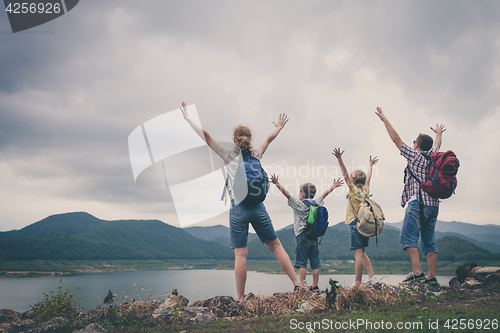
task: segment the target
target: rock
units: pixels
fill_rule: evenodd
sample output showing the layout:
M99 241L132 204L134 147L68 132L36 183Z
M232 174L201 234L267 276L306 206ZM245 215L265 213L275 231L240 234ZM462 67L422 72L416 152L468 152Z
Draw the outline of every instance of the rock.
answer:
M33 315L33 310L29 310L27 311L26 311L22 313L21 314L21 318L24 319L31 319Z
M59 327L62 326L68 322L68 319L61 317L57 317L47 322L42 326L42 330L44 330L45 331L50 329L51 330Z
M489 276L491 274L495 274L500 272L500 267L481 267L477 266L479 267L474 267L471 271L472 276L478 280L480 281L484 281L488 275Z
M498 273L493 273L486 276L485 281L486 282L492 283L496 283L500 282L500 274Z
M230 296L217 296L215 297L201 301L197 301L192 304L192 306L199 307L207 307L211 309L211 312L219 318L230 317L234 317L240 315L243 309L243 307L239 302L235 302L234 298Z
M183 296L167 296L160 305L153 313L152 317L155 318L162 317L166 317L170 318L171 316L171 310L175 310L173 309L177 307L177 310L181 310L181 309L189 304L189 300Z
M479 289L482 287L482 283L474 278L470 277L469 276L461 286L462 288L471 289Z
M470 262L465 264L464 264L458 268L457 267L456 274L457 278L460 283L464 283L467 277L472 277L472 269L478 266L475 262Z
M20 331L24 331L35 328L35 324L34 320L30 319L25 319L27 320L22 320L11 324L12 331L16 332Z
M196 307L192 306L185 308L180 316L180 319L186 322L194 322L199 324L203 324L218 319L211 311L208 307Z
M449 282L449 286L453 289L460 289L461 285L462 284L458 281L457 277L453 277Z
M0 309L0 324L2 323L6 323L15 321L21 318L21 313L18 312L13 310L7 309Z
M103 328L103 327L96 323L91 323L93 324L90 324L84 328L80 330L76 330L72 332L74 333L103 333L107 332L107 330Z
M299 311L305 313L307 313L313 310L314 310L314 306L310 303L306 301L299 305Z

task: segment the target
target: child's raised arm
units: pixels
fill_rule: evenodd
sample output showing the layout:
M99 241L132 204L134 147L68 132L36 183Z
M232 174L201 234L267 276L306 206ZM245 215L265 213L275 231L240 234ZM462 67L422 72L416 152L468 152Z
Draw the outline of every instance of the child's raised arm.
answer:
M340 148L335 148L333 152L332 153L338 160L339 165L343 176L346 182L346 183L350 190L354 187L354 183L353 183L351 178L349 175L342 159L342 154L345 152L340 150Z
M369 186L372 175L372 173L373 165L374 165L379 161L377 157L376 156L372 159L371 155L369 161L369 168L367 174L367 176L365 182L365 186Z
M270 135L264 140L259 147L262 149L262 155L266 151L269 145L277 136L284 127L288 120L287 116L283 113L284 114L280 114L278 123L273 123L276 127Z
M322 194L323 199L332 192L332 191L338 187L342 186L344 183L344 181L339 178L340 179L334 180L333 185Z
M183 114L184 119L188 122L193 129L202 139L206 141L207 145L217 154L220 155L220 148L221 148L220 144L213 139L208 132L200 127L197 123L193 122L191 118L189 116L185 102L182 102L181 105L180 109Z
M289 193L279 182L278 180L278 176L274 175L272 175L270 181L277 186L277 187L283 194L289 201L291 196Z

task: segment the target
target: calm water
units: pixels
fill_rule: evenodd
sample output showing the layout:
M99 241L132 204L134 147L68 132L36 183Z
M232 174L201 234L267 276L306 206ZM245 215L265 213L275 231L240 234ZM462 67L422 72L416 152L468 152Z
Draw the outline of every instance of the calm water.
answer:
M156 295L164 295L171 292L172 288L177 288L180 294L188 298L190 302L219 295L230 295L235 297L235 283L233 270L173 270L169 271L147 271L104 273L93 273L64 276L62 285L74 293L79 286L78 295L81 303L86 304L86 310L96 308L99 300L103 301L109 290L116 294L115 303L120 300L120 296L130 296L142 287L149 292L140 291L139 296L143 299L150 295L149 290L156 291ZM11 309L22 312L29 309L28 304L32 305L43 300L43 292L57 291L59 283L59 277L50 277L46 278L0 278L0 308ZM252 292L256 294L270 295L276 292L288 292L293 290L293 286L286 275L257 273L258 272L248 272L246 293ZM346 288L354 282L354 275L320 275L319 288L324 290L328 285L329 278L339 281ZM396 285L404 279L405 275L379 275L383 282ZM438 281L443 285L447 285L452 276L438 276ZM307 280L310 285L312 282L312 277L308 275Z

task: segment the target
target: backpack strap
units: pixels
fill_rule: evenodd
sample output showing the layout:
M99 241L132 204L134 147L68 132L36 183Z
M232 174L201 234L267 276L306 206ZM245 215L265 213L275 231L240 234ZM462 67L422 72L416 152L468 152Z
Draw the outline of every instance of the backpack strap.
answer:
M302 202L309 206L317 205L317 204L313 199L312 204L309 200L306 200L302 201Z
M226 196L226 192L228 187L229 179L229 173L226 172L226 176L224 188L221 196L221 201L224 201L222 200L227 199ZM227 200L225 200L225 205L227 204Z
M414 175L409 166L408 164L407 167L405 169L405 174L408 172L410 176L414 178L417 182L419 185L419 199L418 197L419 205L420 221L422 226L424 220L424 205L422 195L422 190L421 186L422 182ZM431 158L425 154L421 154L424 156L429 159Z

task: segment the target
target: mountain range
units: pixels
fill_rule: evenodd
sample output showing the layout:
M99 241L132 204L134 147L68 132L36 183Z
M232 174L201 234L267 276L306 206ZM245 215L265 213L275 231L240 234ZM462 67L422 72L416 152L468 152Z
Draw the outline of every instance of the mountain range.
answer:
M126 220L108 221L99 219L85 212L77 212L53 215L19 230L0 232L0 260L28 260L143 259L230 259L235 257L230 248L229 227L222 226L178 228L157 220ZM483 226L457 222L438 222L436 237L440 260L500 260L500 227L492 225ZM401 223L387 223L377 242L373 237L366 251L372 259L387 260L407 260L407 255L399 248L399 230ZM349 227L342 222L330 227L321 241L320 252L321 259L352 259L353 255L349 248ZM254 233L249 233L249 259L274 259L273 255ZM295 238L293 228L288 226L276 232L290 258L295 259ZM484 242L485 235L497 235L489 238L495 242Z

